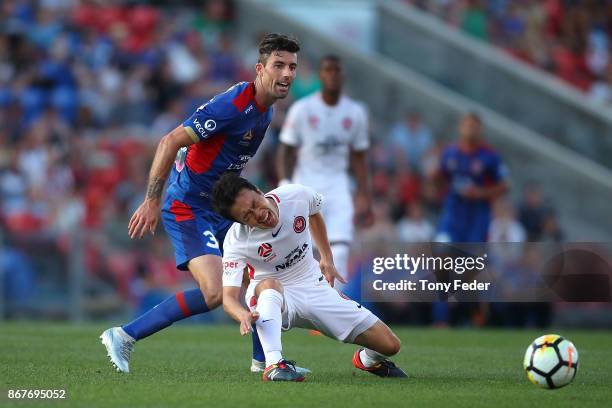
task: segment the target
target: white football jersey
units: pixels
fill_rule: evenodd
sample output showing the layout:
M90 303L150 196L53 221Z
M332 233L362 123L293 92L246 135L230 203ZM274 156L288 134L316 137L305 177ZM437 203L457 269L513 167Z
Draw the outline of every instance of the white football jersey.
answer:
M321 274L318 263L314 258L309 227L309 216L320 212L323 202L323 197L311 188L296 184L286 184L264 195L274 199L279 209L279 222L274 229L262 229L234 223L227 232L223 247L223 286L241 287L245 267L253 284L267 278L277 279L284 285L292 285L309 282Z
M326 105L319 91L295 102L289 110L280 135L281 142L299 148L296 167L291 181L313 187L327 196L338 192L349 193L349 178L347 172L349 165L349 153L351 148L356 151L365 150L369 147L368 130L368 119L366 110L361 104L344 95L335 106Z

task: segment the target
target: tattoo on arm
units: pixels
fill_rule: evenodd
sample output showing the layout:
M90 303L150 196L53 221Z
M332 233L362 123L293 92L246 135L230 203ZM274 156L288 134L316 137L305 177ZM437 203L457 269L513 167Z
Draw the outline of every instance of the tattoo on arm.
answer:
M150 180L148 185L146 197L150 199L160 198L162 194L165 180L162 178L157 177L159 178L154 178Z

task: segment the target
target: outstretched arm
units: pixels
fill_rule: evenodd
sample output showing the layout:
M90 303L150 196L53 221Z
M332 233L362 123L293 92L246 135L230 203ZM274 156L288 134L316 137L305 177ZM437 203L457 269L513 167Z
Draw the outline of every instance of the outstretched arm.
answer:
M333 257L326 230L325 224L322 216L319 212L309 216L309 224L310 232L321 257L319 264L322 273L333 288L335 279L339 280L342 283L347 283L338 272L334 264Z
M149 175L147 190L144 202L140 205L131 218L128 225L129 234L131 238L142 238L146 232L154 233L159 220L161 201L164 185L170 171L179 149L194 143L195 141L185 129L182 125L181 125L163 137L158 145L151 168Z
M242 306L240 299L241 287L225 286L223 289L223 306L226 313L240 324L240 331L241 335L245 335L251 332L253 323L257 320L259 316L258 312L251 312Z

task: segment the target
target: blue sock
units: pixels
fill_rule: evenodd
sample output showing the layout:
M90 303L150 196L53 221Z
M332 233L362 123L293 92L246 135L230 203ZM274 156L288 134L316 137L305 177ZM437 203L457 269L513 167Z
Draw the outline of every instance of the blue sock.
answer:
M169 326L173 323L181 320L193 315L204 313L209 311L202 293L200 289L193 289L182 292L179 292L163 301L153 308L126 325L122 326L125 332L137 340L142 339L163 329Z
M256 325L254 323L252 326L253 329L252 336L253 357L252 358L260 362L265 362L265 355L256 329Z

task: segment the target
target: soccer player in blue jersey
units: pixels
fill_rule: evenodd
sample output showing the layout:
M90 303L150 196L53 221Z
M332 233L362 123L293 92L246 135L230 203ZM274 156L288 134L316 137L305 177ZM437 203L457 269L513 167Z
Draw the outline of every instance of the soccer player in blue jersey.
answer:
M499 154L484 142L482 136L482 125L480 117L474 113L468 113L462 119L459 126L459 141L448 146L441 155L439 173L449 183L449 189L444 204L436 238L437 242L486 242L491 218L491 205L494 200L505 193L508 189L506 169ZM448 302L443 301L433 303L432 309L434 324L445 325L450 319ZM459 303L454 315L469 315L474 304Z
M129 361L135 342L161 330L186 317L210 311L222 303L222 273L221 250L224 237L232 222L215 213L212 208L211 188L223 173L230 171L240 173L259 147L272 117L272 105L279 99L285 98L296 75L298 43L294 38L278 34L268 34L259 45L259 60L255 66L256 76L255 81L238 83L199 107L190 118L162 138L157 148L150 172L145 200L135 212L129 222L128 229L131 239L141 238L147 233L154 234L161 215L164 227L174 247L177 268L190 271L199 288L176 293L130 323L104 331L100 337L112 362L120 372L129 372ZM265 359L258 337L253 334L253 371L264 371ZM166 197L162 201L162 190L170 172Z
M474 113L469 113L462 118L459 128L459 138L458 142L449 146L443 151L440 162L440 173L449 183L449 191L446 197L438 230L438 241L449 242L486 242L491 218L491 204L494 199L504 194L508 189L506 170L501 158L495 151L482 140L482 125L480 117Z

